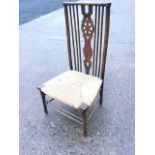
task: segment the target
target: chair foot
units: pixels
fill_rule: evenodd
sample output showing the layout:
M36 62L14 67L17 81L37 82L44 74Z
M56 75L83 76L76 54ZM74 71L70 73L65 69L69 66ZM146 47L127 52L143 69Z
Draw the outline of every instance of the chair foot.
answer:
M45 114L48 114L46 102L45 98L45 94L40 90L40 94L42 99L43 106Z

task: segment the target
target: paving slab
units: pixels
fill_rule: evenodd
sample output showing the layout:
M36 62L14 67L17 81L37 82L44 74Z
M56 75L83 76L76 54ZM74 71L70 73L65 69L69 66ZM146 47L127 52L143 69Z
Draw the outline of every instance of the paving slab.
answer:
M111 11L111 20L109 44L108 50L103 97L103 105L95 114L88 126L88 138L83 137L82 131L80 126L50 109L48 115L44 114L40 96L36 87L42 83L59 74L69 69L67 58L67 50L65 26L64 15L63 8L55 11L20 26L20 45L19 49L20 53L20 96L19 100L20 106L20 155L71 155L69 154L81 155L134 155L134 128L135 124L134 115L134 95L135 91L134 78L135 74L134 57L134 0L119 0L117 1L111 0L112 4ZM58 103L55 100L54 103Z

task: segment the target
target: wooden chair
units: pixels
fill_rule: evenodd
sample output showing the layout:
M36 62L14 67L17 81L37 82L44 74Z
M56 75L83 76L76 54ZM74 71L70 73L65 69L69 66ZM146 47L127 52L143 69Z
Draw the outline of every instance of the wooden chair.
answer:
M96 108L96 104L95 106L88 116L87 112L98 95L99 93L99 101L100 105L102 104L103 88L104 75L105 71L106 58L108 43L109 28L110 18L110 9L111 3L97 3L75 2L63 2L64 8L67 37L68 55L70 70L44 83L39 89L42 99L44 110L46 114L48 113L47 109L47 105L54 99L60 102L80 111L82 118L60 107L52 107L57 111L66 116L79 123L83 126L83 130L84 136L87 136L87 122L92 116ZM52 99L47 100L46 96L50 97Z

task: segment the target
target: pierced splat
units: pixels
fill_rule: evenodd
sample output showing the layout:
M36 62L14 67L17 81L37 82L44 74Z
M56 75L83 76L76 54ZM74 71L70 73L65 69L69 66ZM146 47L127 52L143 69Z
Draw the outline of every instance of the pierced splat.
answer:
M68 53L68 58L71 71L72 70L76 70L80 72L84 72L91 75L98 77L102 79L104 78L104 74L108 44L109 27L110 17L110 8L111 4L109 3L89 3L85 2L79 3L81 2L73 3L75 2L70 2L68 3L64 3L64 7L66 24L67 39ZM84 42L81 42L83 38ZM82 16L82 22L81 19L81 14ZM81 37L81 33L82 31L82 35Z
M82 13L84 17L83 18L81 27L83 34L85 42L84 49L83 47L84 57L85 57L84 60L84 64L86 72L86 74L90 74L89 73L91 67L92 61L91 63L92 51L91 44L91 40L93 36L94 30L95 29L93 23L92 18L91 20L92 10L92 6L88 6L88 13L85 12L85 6L82 6L81 9L82 9Z

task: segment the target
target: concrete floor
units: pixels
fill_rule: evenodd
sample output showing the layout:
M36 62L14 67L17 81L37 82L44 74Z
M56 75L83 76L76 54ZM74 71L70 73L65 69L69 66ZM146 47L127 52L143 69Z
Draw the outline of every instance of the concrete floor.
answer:
M60 1L56 0L19 0L19 23L20 25L31 21L41 16L56 10L62 7L62 2L66 1L64 0L58 0ZM76 1L74 0L67 0L70 1Z
M67 61L67 53L65 27L63 12L63 8L36 19L20 26L20 155L68 155L72 154L79 155L134 155L134 128L135 124L134 115L134 99L135 88L134 79L135 75L134 56L134 0L127 1L121 0L116 1L112 0L110 34L106 68L104 89L103 96L103 106L98 109L88 126L88 137L84 139L80 126L50 109L47 116L44 114L40 96L36 87L47 80L69 69Z

